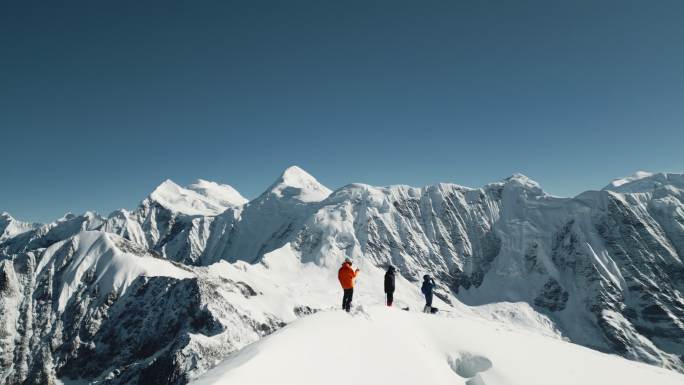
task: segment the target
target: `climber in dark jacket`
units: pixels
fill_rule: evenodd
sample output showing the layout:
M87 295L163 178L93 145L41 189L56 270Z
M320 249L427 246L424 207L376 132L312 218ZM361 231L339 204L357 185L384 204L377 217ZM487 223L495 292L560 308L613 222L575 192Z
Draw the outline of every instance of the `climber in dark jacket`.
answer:
M388 268L386 273L384 277L384 291L387 297L387 301L386 302L387 306L392 306L393 300L393 294L395 290L395 268L391 264Z
M422 285L421 290L425 297L426 303L424 308L424 312L431 313L432 311L433 289L435 285L434 281L428 274L424 275L424 280Z

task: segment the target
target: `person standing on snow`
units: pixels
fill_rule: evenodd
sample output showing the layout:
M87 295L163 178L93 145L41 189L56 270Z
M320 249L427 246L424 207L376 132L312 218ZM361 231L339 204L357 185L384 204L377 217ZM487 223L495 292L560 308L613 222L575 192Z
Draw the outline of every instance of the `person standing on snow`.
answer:
M360 270L358 268L355 270L352 269L352 262L349 258L345 258L345 260L338 272L338 278L344 292L343 297L342 307L345 311L350 312L353 293L354 281Z
M435 281L427 274L423 276L424 280L422 285L421 290L425 297L426 303L424 308L424 312L428 313L432 313L432 308L433 290L435 286Z
M395 268L391 264L388 268L386 273L384 277L384 290L386 294L387 298L386 304L391 307L393 302L393 294L395 290Z

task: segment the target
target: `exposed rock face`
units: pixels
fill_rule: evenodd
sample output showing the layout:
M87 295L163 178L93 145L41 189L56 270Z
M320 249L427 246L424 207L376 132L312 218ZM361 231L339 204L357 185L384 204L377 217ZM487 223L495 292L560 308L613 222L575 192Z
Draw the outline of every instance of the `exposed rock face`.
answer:
M563 289L557 281L552 278L543 285L540 294L535 298L534 303L536 306L547 309L552 312L565 310L569 295L568 292Z

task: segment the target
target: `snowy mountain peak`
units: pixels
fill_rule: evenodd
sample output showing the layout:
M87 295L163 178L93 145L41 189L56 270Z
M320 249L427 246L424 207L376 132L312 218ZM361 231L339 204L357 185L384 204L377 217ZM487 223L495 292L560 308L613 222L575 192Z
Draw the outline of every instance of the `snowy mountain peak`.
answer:
M214 199L220 203L227 207L234 206L241 206L249 201L239 193L236 189L229 185L216 183L216 182L199 179L194 183L186 187L210 199Z
M0 241L2 241L9 238L25 232L39 226L39 224L34 224L26 222L18 221L7 212L3 211L0 215Z
M505 182L510 183L516 183L525 186L540 188L540 186L538 183L527 176L523 174L519 173L515 173L509 177L504 179Z
M0 229L3 227L8 225L15 220L9 213L2 211L4 212L0 213Z
M14 223L14 219L9 213L5 212L1 212L3 213L0 213L0 235L4 230L5 228L9 226L13 221Z
M602 189L620 193L645 193L652 192L657 189L664 186L671 186L680 189L684 189L684 174L668 173L654 173L642 171L638 171L630 176L614 180Z
M638 171L630 176L616 179L610 182L606 188L611 187L618 187L634 181L650 177L656 174L644 171Z
M230 186L202 180L198 180L197 182L186 187L182 187L169 179L165 179L149 196L148 199L172 211L188 215L202 215L211 216L220 214L229 208L240 206L248 201Z
M506 178L500 182L491 184L486 186L502 186L509 189L521 189L532 192L537 195L542 195L544 193L539 184L535 181L523 174L519 173L516 173Z
M158 194L162 194L166 192L179 190L181 187L170 179L165 179L164 181L159 184L151 194L151 195Z
M71 220L77 217L74 213L70 212L67 212L60 218L55 221L58 222L63 222Z
M268 191L280 197L291 198L304 202L316 202L321 201L328 197L332 191L318 182L315 178L298 166L291 166L285 170L274 184L270 187Z

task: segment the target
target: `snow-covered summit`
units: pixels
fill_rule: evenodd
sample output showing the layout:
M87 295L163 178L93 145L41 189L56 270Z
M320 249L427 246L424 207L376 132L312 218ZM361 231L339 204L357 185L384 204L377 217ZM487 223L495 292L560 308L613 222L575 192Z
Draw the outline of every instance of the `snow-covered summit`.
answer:
M328 197L332 191L320 183L312 176L298 166L291 166L284 171L274 184L271 185L266 193L271 193L281 198L289 198L303 202L316 202L321 201Z
M684 190L684 174L670 173L655 173L643 171L638 171L631 176L615 179L602 189L620 193L641 193L652 192L660 187L669 186Z
M508 177L497 183L493 183L486 186L502 186L506 188L512 189L516 189L520 188L531 192L540 195L545 194L541 187L539 183L525 175L520 173L516 173Z
M7 212L4 211L0 213L0 228L3 228L3 226L7 226L7 225L16 220Z
M35 228L40 225L26 222L18 221L7 212L3 211L0 215L0 241L13 237Z
M199 179L194 183L187 186L187 189L192 190L210 199L214 199L226 207L233 206L241 206L249 201L244 197L235 189L231 186L201 179Z
M200 180L186 187L182 187L169 179L163 182L149 195L148 199L155 202L172 211L182 213L188 215L201 215L208 216L217 215L229 208L240 206L248 201L230 186L202 180Z

